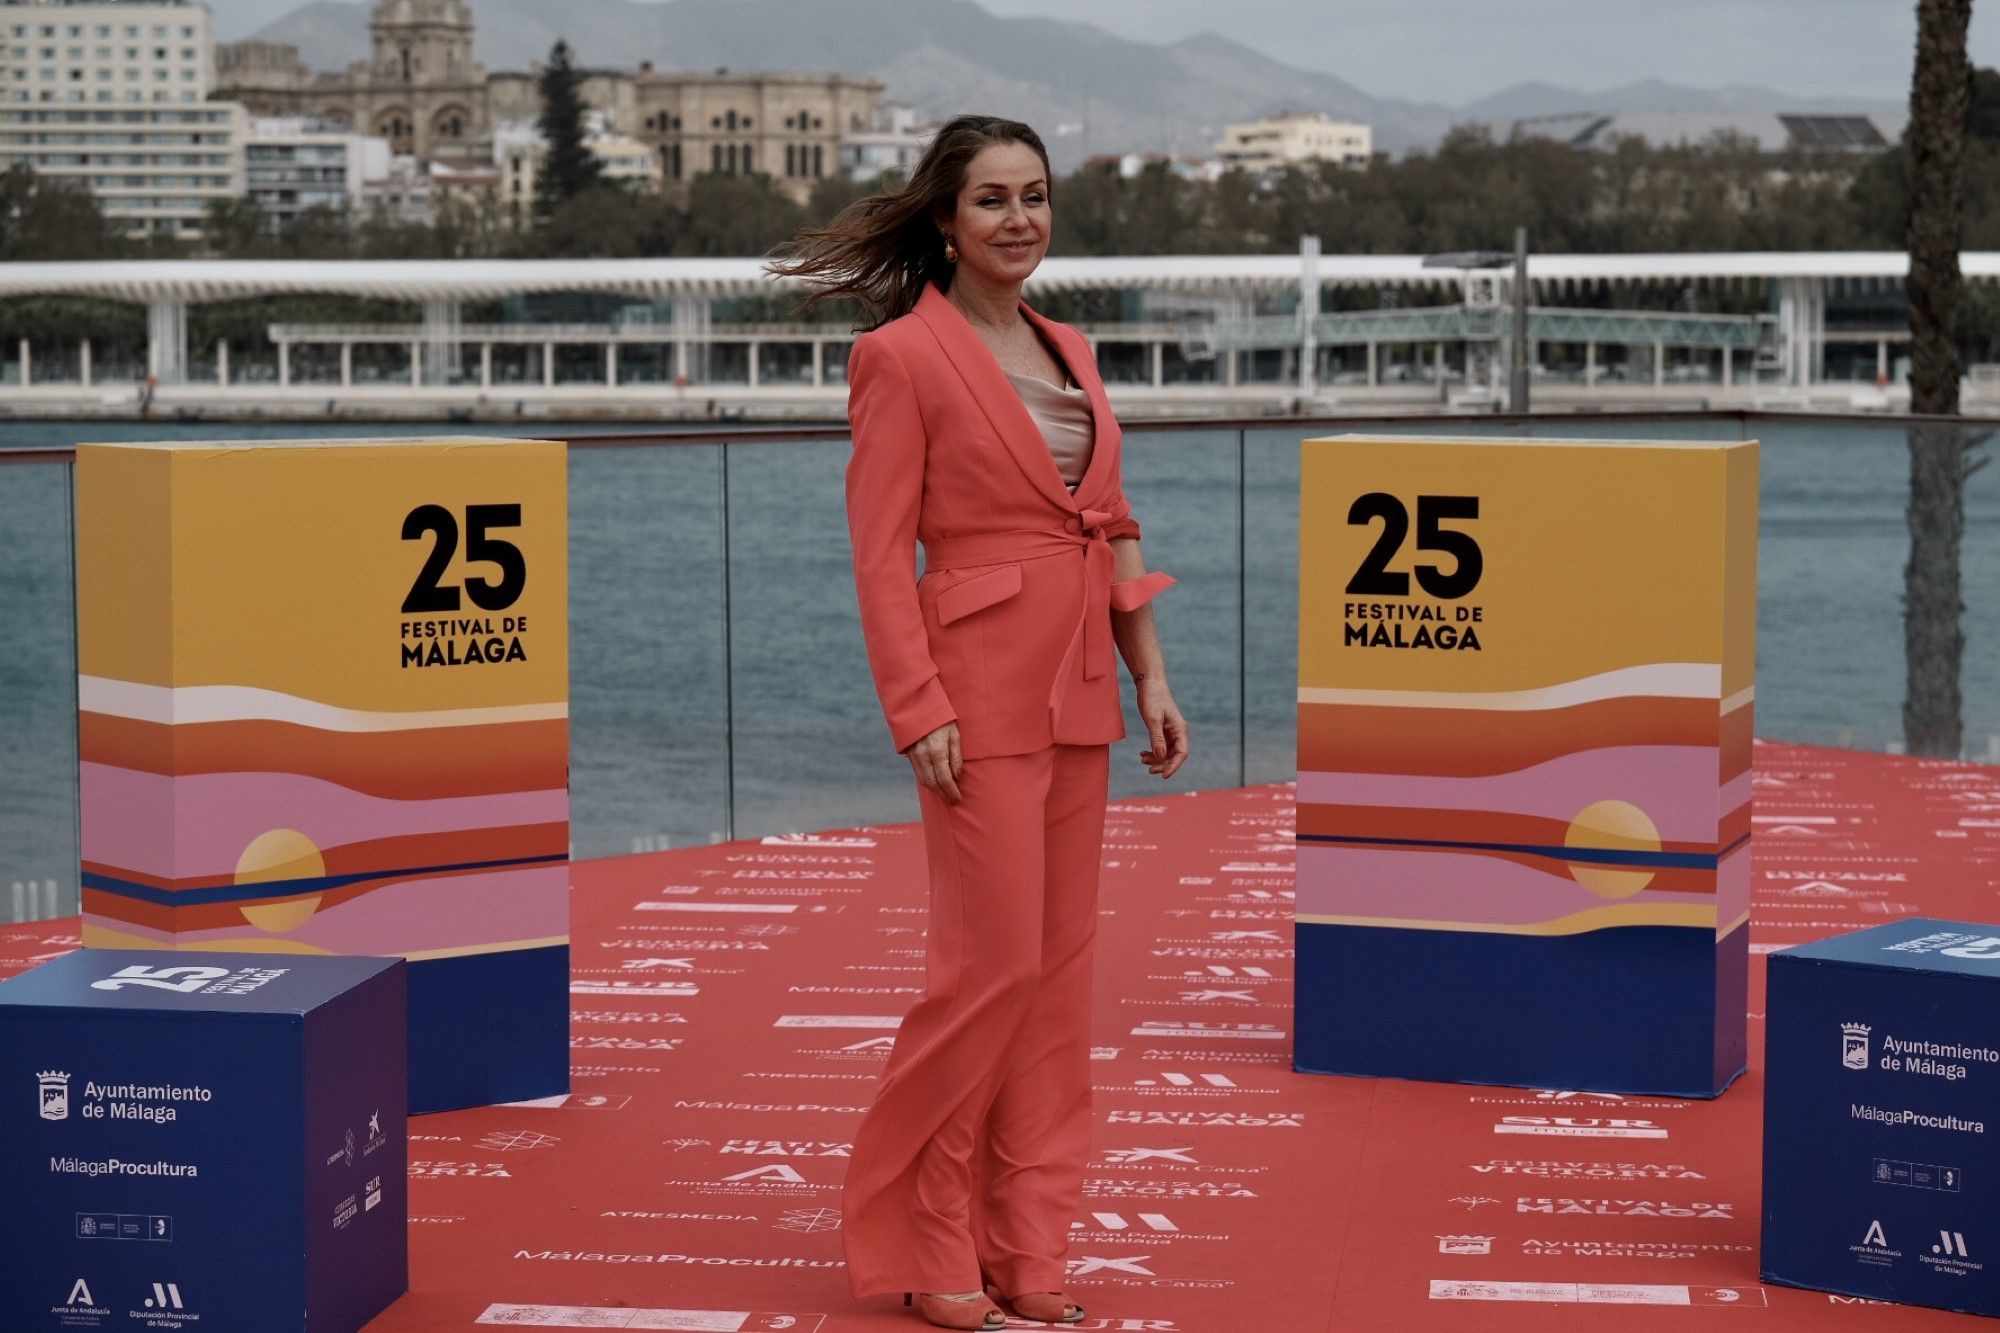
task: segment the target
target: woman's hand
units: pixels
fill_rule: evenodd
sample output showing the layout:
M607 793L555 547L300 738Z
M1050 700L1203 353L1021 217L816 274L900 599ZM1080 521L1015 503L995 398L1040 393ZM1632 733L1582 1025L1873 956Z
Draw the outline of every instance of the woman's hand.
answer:
M962 766L958 728L955 719L943 724L913 743L902 752L910 759L918 783L939 793L952 805L961 800L957 782Z
M1151 748L1141 752L1140 757L1151 771L1163 779L1169 778L1181 767L1189 753L1188 725L1174 701L1164 675L1148 673L1136 681L1137 705L1151 740Z

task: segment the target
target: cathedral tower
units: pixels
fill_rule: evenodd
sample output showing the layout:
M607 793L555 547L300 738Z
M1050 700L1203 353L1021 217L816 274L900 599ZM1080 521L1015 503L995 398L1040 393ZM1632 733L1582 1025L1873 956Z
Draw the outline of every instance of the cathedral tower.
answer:
M389 139L394 151L447 159L463 155L486 130L483 108L484 72L473 61L473 19L464 0L376 0L370 19L373 53L367 69L367 83L373 98L368 130Z

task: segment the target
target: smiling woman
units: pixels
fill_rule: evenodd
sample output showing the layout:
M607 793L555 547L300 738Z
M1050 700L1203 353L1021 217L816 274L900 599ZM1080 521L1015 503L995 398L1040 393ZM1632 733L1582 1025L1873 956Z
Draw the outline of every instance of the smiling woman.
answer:
M886 321L855 339L848 374L854 445L844 483L862 632L893 744L913 765L928 857L931 911L924 997L902 1018L883 1078L857 1132L842 1195L842 1237L854 1296L902 1289L933 1325L964 1329L1005 1327L992 1290L1022 1319L1071 1325L1085 1313L1061 1291L1090 1135L1090 989L1110 743L1125 734L1113 649L1122 651L1152 745L1140 757L1159 778L1171 777L1188 755L1186 724L1170 694L1149 600L1174 580L1146 567L1120 475L1121 435L1086 338L1024 303L1021 288L1047 251L1052 227L1051 173L1042 140L1017 120L961 115L940 129L905 189L860 200L822 229L803 233L773 269L820 285L804 303L846 293ZM913 570L916 543L926 552L922 579Z
M773 275L806 279L810 285L799 306L803 310L838 296L857 298L869 318L888 321L911 311L925 283L951 291L962 249L977 245L986 264L1005 266L1016 285L1036 268L1047 248L1051 224L1051 171L1042 141L1029 125L997 117L961 115L940 128L903 188L869 196L846 207L827 226L802 230L793 240L775 248L768 269Z

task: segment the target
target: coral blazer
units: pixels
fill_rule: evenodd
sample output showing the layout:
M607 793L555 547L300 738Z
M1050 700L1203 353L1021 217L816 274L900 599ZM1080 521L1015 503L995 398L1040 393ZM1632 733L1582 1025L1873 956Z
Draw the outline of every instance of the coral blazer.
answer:
M955 717L964 758L1031 752L1053 743L1104 744L1124 736L1110 610L1132 610L1176 580L1159 570L1115 583L1110 538L1141 535L1120 481L1121 437L1087 340L1074 328L1020 306L1089 395L1096 429L1091 456L1075 493L1067 488L1036 422L982 337L934 284L927 282L913 310L856 338L847 365L853 446L844 481L855 584L866 651L893 744L898 751ZM915 574L914 548L922 543L924 574Z

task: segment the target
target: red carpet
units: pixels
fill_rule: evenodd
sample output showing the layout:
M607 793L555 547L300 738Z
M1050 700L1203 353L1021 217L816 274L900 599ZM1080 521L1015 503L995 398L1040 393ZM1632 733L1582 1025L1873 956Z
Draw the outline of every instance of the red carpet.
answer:
M1097 1159L1071 1249L1074 1296L1088 1308L1082 1329L1224 1333L1232 1330L1972 1328L1973 1319L1760 1285L1757 1281L1763 965L1753 963L1751 1072L1716 1103L1319 1077L1290 1071L1291 785L1117 802L1109 819L1098 970ZM565 1327L698 1330L849 1330L929 1327L891 1297L857 1305L845 1294L835 1211L846 1146L900 1014L922 985L923 856L914 822L578 864L575 878L574 1093L558 1107L497 1107L412 1121L412 1291L370 1330ZM1912 913L2000 921L2000 769L1763 744L1758 747L1753 947L1761 952ZM66 922L0 930L0 974L77 943Z

